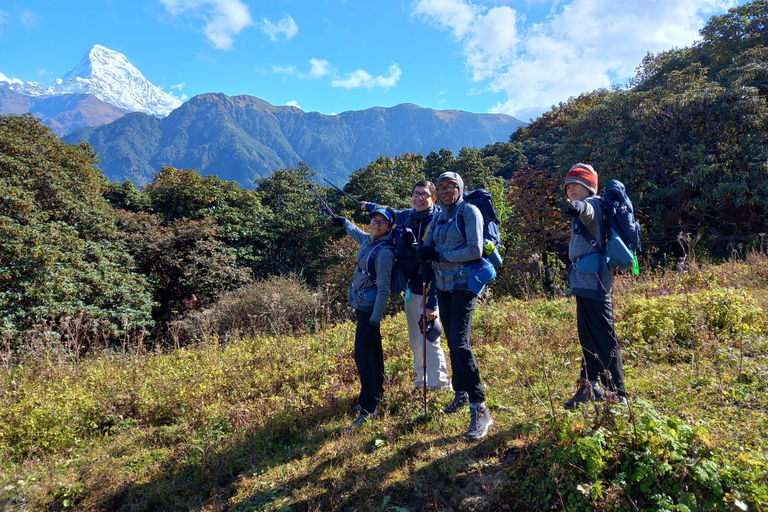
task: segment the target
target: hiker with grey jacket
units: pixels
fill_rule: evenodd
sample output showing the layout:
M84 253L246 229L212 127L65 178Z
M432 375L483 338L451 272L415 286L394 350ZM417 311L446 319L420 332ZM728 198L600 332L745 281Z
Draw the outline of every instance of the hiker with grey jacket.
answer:
M413 365L416 376L414 383L416 390L426 385L431 390L442 390L451 388L446 359L439 334L425 346L423 339L421 317L425 307L427 322L437 321L438 330L442 328L437 319L438 311L436 289L433 284L433 270L430 264L420 264L412 255L399 253L398 264L405 277L408 290L405 297L404 309L406 314L410 347L413 355ZM411 241L404 240L404 244L411 245L412 240L418 245L422 245L429 231L433 217L440 210L436 206L437 194L435 184L426 180L421 180L412 187L412 208L397 211L397 227L405 226L412 234ZM381 206L372 202L361 201L361 209L372 211ZM423 295L423 283L426 283L426 296Z
M434 216L430 230L424 243L417 251L420 259L432 262L441 322L448 341L452 371L452 382L456 398L443 410L448 415L469 404L470 414L470 424L467 434L468 440L477 440L485 437L493 421L485 403L485 393L481 382L478 364L473 352L470 341L472 320L478 298L469 288L469 263L480 259L483 253L483 224L482 215L478 208L463 200L464 184L462 179L456 172L445 172L437 179L437 193L442 206L442 211ZM458 222L463 222L466 238L458 226Z
M390 280L395 260L395 253L392 238L396 217L394 210L382 207L374 210L370 216L370 233L366 233L349 220L341 216L336 216L331 220L331 225L343 225L348 235L362 245L357 253L357 267L352 277L350 296L352 307L356 310L357 323L355 335L355 359L361 386L359 397L359 415L346 430L350 431L361 426L377 414L377 406L383 395L384 389L384 361L380 323L385 311L390 294ZM368 273L368 260L375 251L375 277Z
M601 250L606 239L604 230L608 229L604 217L603 205L598 196L598 174L590 164L576 163L565 176L564 190L568 204L565 213L572 218L569 258L572 262L569 280L570 289L569 294L576 297L577 328L582 351L582 365L575 395L564 403L564 408L570 410L580 403L604 400L605 389L615 393L620 403L626 403L622 355L614 328L612 305L612 271L602 260ZM587 237L587 230L593 236Z

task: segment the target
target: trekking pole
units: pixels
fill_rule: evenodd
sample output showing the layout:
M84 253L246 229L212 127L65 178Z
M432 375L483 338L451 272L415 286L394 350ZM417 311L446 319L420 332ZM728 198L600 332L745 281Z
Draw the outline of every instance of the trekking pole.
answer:
M427 298L426 294L427 286L424 273L424 263L423 260L420 264L420 271L422 275L422 320L423 342L423 362L424 398L424 416L427 417L427 386L428 382L427 371L427 316L426 312L427 308Z
M328 211L330 215L335 217L334 213L328 205L313 187L310 183L309 188L317 197L321 203L324 208Z
M360 205L361 201L358 200L345 191L328 180L324 178L323 179L323 180L330 184L333 187L338 190L347 197L351 199Z

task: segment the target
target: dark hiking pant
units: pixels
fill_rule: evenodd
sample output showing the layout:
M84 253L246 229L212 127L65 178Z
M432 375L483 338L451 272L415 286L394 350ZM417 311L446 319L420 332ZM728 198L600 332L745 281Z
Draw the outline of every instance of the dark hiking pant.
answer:
M625 393L622 354L615 334L611 301L600 301L576 296L578 334L582 349L583 359L581 373L581 378L593 381L600 379L604 389L616 392L623 397Z
M359 404L364 412L370 413L374 412L384 392L384 360L381 336L376 339L366 339L366 331L372 313L357 311L357 324L355 336L355 360L361 385Z
M455 392L464 391L468 393L470 403L481 403L485 401L485 393L480 379L479 368L470 343L471 324L477 301L477 296L468 290L456 291L451 292L438 290L437 294L439 314L449 348L449 353L452 369L452 384Z

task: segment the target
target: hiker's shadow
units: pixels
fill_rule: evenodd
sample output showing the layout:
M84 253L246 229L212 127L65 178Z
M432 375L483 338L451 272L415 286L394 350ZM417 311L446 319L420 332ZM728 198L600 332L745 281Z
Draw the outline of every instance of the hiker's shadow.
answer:
M265 472L277 465L286 464L312 456L325 445L330 438L340 435L339 430L323 426L333 423L333 419L346 414L349 404L335 399L326 406L311 408L300 412L288 409L267 421L258 428L233 436L238 440L218 444L214 443L204 450L187 449L187 454L173 453L163 462L164 466L157 477L145 482L124 484L121 489L105 497L96 509L104 510L158 511L173 510L219 510L228 508L227 503L241 480L248 479ZM297 414L301 414L301 423L297 424L295 420ZM327 463L332 463L337 457L332 457ZM265 494L261 490L253 496ZM316 427L306 428L307 424Z
M393 454L376 462L374 466L362 460L351 460L341 453L329 458L297 478L284 482L278 491L264 489L252 495L237 508L244 510L259 510L279 500L289 500L291 511L336 510L454 510L458 511L477 510L484 507L508 481L509 465L504 461L485 468L485 460L507 450L511 440L517 438L524 428L521 424L510 429L495 429L482 441L473 443L467 442L464 432L438 437L428 441L419 441L403 447ZM370 453L381 448L378 444L386 439L387 433L377 429L375 424L349 435L357 443L363 443L363 451ZM422 427L423 417L416 421L406 419L391 428L400 434ZM428 422L444 423L445 417L440 413L427 418ZM297 493L315 495L294 502L289 498ZM429 455L439 449L446 454L436 459ZM379 485L361 484L374 481Z

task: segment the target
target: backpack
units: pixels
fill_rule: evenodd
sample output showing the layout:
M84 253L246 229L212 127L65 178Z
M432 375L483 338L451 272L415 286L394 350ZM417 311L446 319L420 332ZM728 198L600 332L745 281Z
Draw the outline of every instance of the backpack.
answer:
M483 188L479 188L471 191L465 192L463 197L464 201L477 207L482 215L483 223L483 236L484 240L491 240L496 248L501 245L499 222L497 214L493 205L491 194ZM464 239L467 239L463 218L463 212L456 212L457 221L457 226Z
M609 181L605 188L601 199L603 210L606 240L600 253L603 260L611 270L623 270L632 268L635 274L639 273L636 253L641 250L640 241L641 226L635 217L633 205L626 192L626 188L622 182L614 179ZM590 244L596 245L595 237L582 225L582 234Z
M398 257L399 252L397 240L399 236L401 251L402 249L402 232L398 226L393 241L376 244L368 256L366 266L368 275L375 283L376 277L375 260L380 251L384 248L391 248L395 254L395 259L391 273L390 284L390 295L397 295L406 289L406 278L404 274L404 270L399 263L400 259Z

